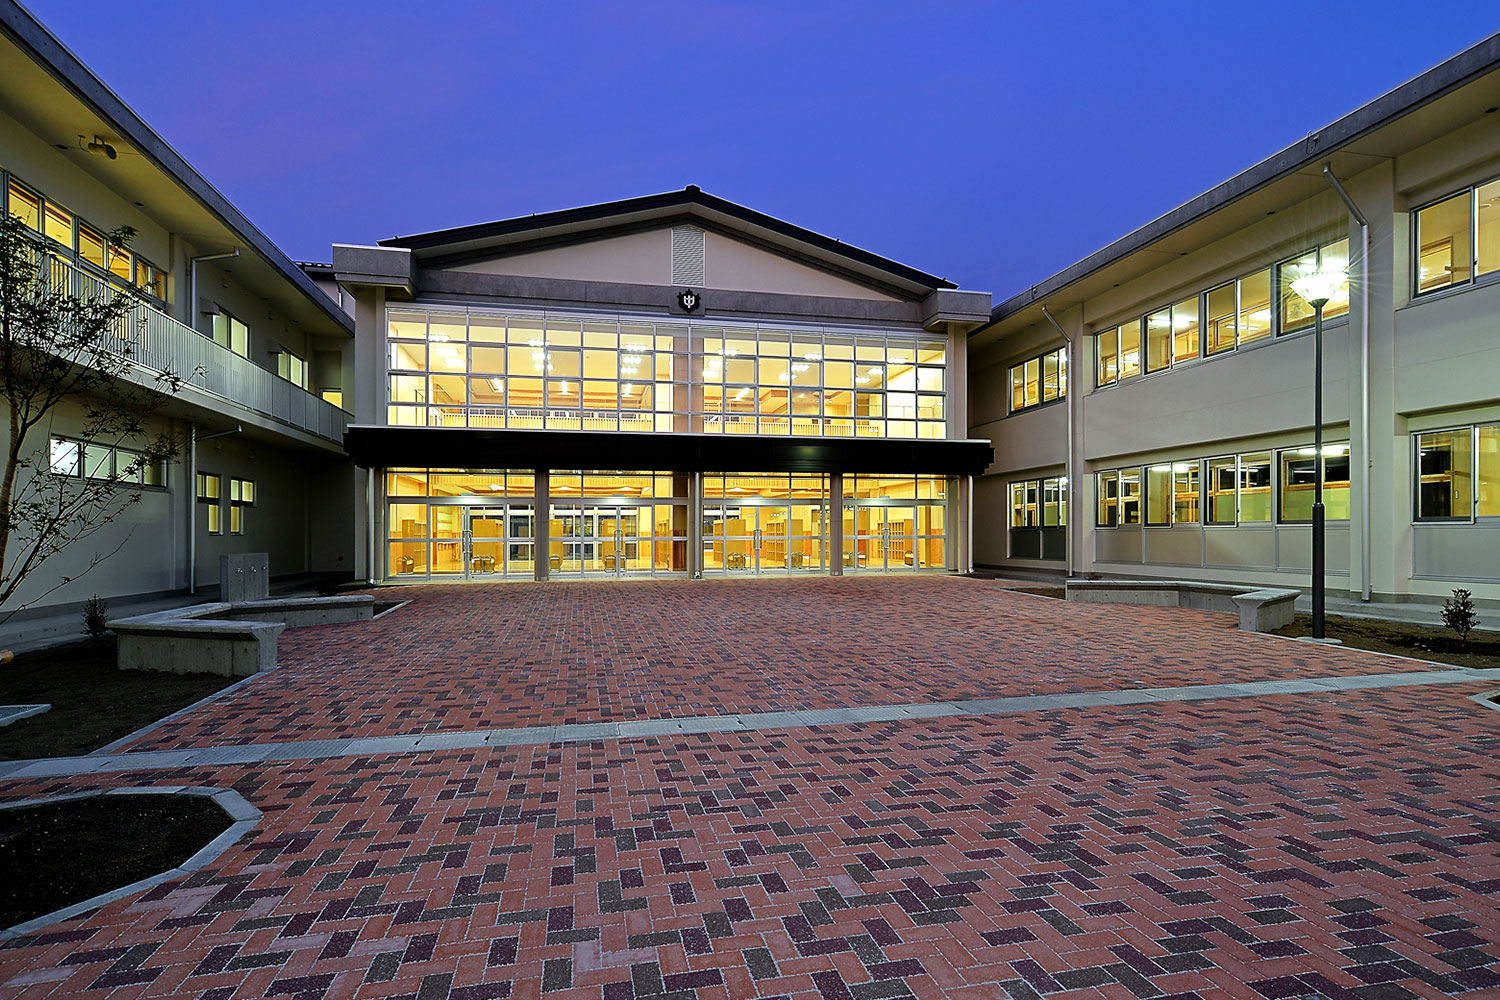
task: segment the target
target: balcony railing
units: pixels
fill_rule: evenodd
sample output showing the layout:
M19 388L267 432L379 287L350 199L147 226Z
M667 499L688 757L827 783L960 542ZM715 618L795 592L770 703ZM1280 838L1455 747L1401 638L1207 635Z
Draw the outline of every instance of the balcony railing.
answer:
M350 414L222 346L133 295L129 321L119 338L117 350L127 349L132 362L152 372L174 372L186 384L223 402L227 414L241 408L334 442L342 443ZM52 287L64 287L76 297L89 298L100 295L130 294L95 273L48 254L46 266Z

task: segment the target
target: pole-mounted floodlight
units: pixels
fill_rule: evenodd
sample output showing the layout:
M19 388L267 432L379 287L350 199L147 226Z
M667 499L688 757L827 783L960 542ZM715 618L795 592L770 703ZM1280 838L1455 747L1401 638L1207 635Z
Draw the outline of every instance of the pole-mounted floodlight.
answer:
M1291 281L1291 289L1315 309L1314 341L1314 412L1315 490L1312 514L1312 631L1314 639L1323 639L1325 635L1324 609L1325 604L1325 514L1323 501L1324 461L1322 438L1322 319L1324 306L1348 280L1345 268L1313 268Z

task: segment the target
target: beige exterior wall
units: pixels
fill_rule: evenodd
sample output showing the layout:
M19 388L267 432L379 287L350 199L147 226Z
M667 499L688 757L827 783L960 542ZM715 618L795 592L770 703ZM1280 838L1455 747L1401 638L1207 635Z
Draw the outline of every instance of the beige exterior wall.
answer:
M672 285L670 227L456 265L451 269L459 272L648 285ZM902 300L840 276L710 230L705 235L705 288L709 289L821 296L891 302Z

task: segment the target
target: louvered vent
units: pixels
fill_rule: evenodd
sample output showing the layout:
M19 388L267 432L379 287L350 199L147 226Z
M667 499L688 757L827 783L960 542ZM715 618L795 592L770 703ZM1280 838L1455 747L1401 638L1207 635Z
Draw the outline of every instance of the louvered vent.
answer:
M694 226L679 226L671 229L671 261L672 285L696 287L705 284L705 231Z

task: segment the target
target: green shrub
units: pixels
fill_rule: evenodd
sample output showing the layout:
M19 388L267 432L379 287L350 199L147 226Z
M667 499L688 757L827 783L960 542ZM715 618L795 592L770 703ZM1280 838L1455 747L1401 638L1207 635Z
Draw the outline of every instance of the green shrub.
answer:
M1442 623L1459 635L1461 643L1466 643L1468 635L1479 623L1469 590L1462 588L1455 588L1452 592L1452 596L1444 602L1441 611Z
M108 601L95 594L85 602L82 614L84 631L92 641L96 643L102 640L108 633L109 606Z

